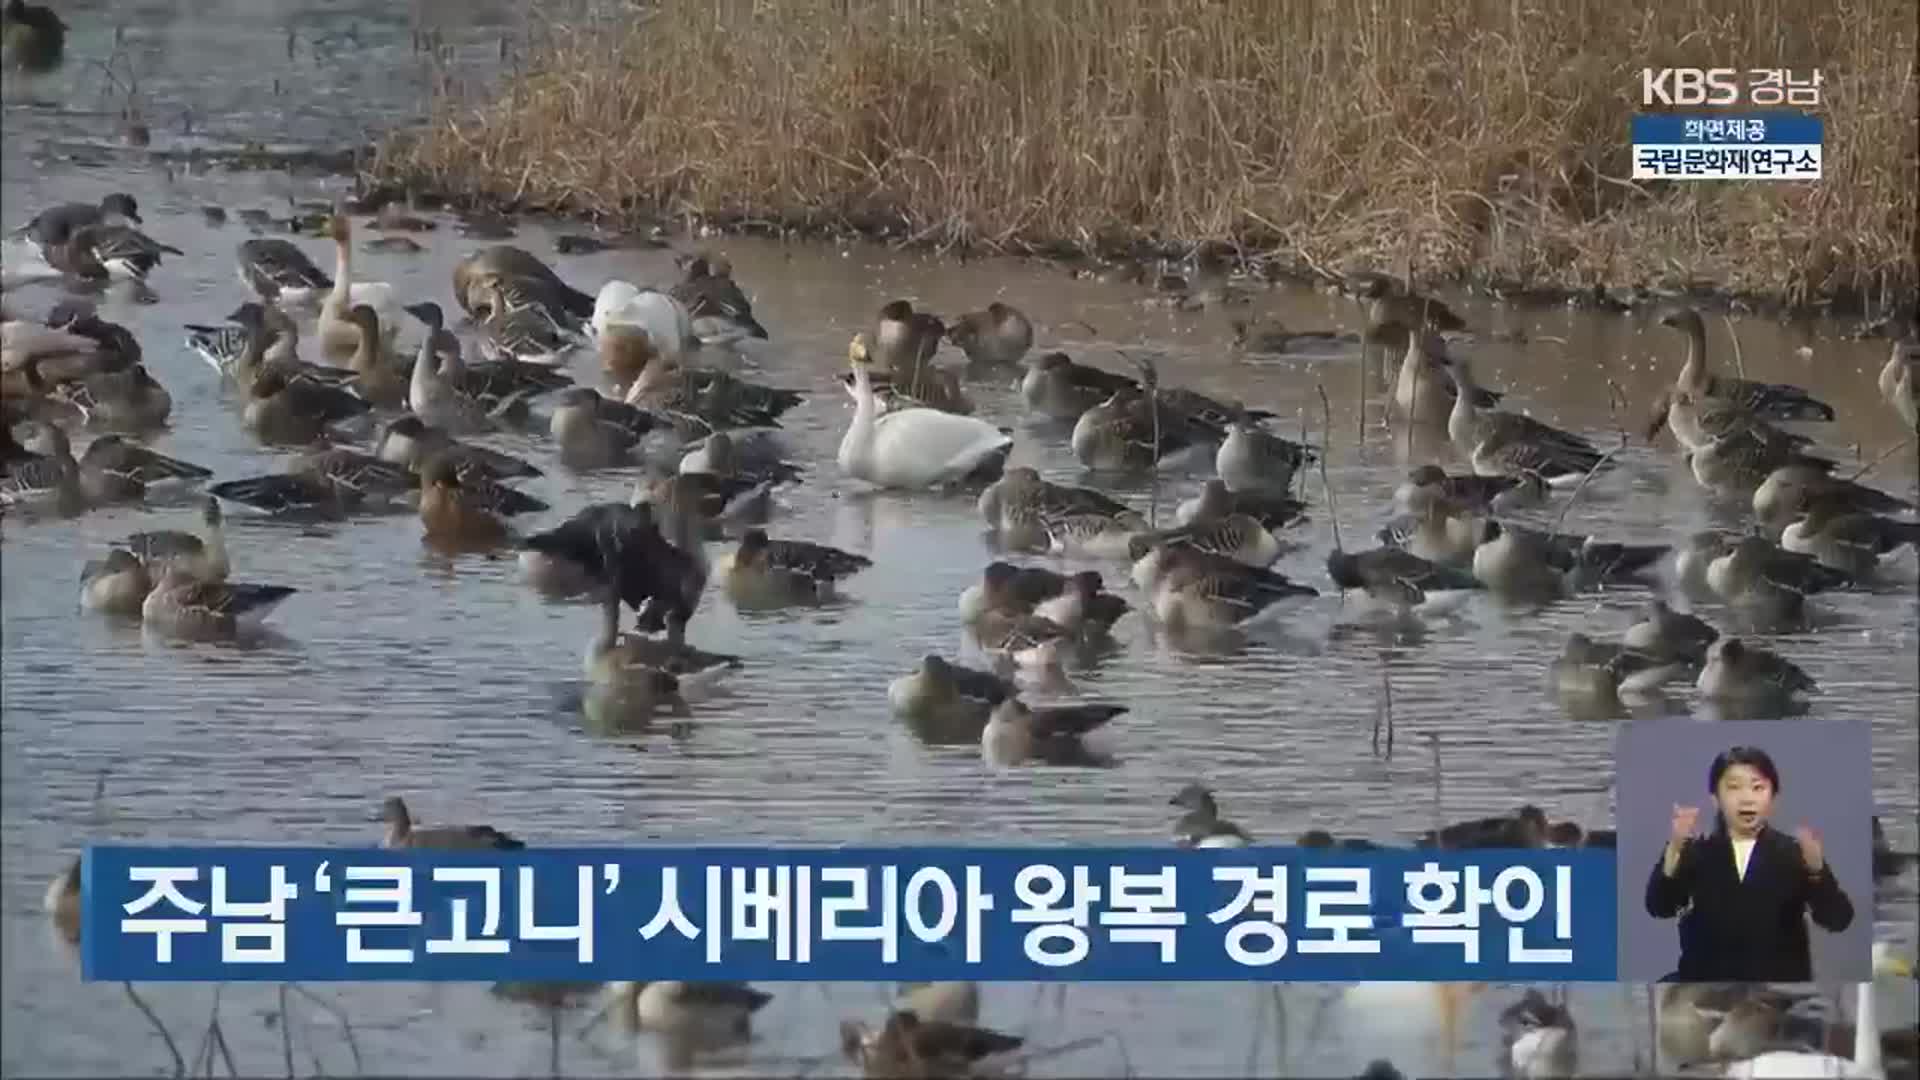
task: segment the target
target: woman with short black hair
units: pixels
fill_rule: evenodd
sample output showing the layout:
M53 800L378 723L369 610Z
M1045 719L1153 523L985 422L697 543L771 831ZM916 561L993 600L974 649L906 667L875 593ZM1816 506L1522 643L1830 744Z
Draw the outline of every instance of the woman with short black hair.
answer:
M1771 827L1768 820L1782 785L1778 769L1764 749L1738 745L1717 755L1708 772L1708 790L1716 802L1715 828L1703 838L1693 833L1701 808L1675 805L1669 839L1648 880L1645 903L1649 915L1663 919L1679 916L1680 956L1678 968L1663 981L1694 982L1811 982L1813 977L1807 919L1833 934L1845 931L1853 923L1854 908L1827 863L1818 832L1803 824L1790 836Z

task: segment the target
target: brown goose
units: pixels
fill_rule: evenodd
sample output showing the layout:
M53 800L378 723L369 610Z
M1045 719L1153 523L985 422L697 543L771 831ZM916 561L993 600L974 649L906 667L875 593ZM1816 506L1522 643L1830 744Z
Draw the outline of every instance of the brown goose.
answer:
M1475 472L1485 475L1515 475L1528 472L1539 474L1550 486L1572 486L1601 464L1604 457L1588 440L1516 412L1480 409L1471 393L1475 388L1469 363L1462 357L1451 361L1448 368L1458 391L1448 417L1448 433L1456 448L1472 462Z
M1802 388L1788 384L1766 383L1712 374L1707 368L1705 327L1698 311L1690 307L1674 306L1662 313L1658 322L1682 333L1687 339L1686 359L1676 381L1676 387L1689 390L1704 398L1720 398L1765 418L1794 421L1832 421L1836 414L1831 406L1815 398Z
M414 824L405 801L400 796L390 796L383 802L380 820L387 826L382 845L386 848L420 848L462 850L522 850L527 846L521 841L489 825L444 826L418 829Z

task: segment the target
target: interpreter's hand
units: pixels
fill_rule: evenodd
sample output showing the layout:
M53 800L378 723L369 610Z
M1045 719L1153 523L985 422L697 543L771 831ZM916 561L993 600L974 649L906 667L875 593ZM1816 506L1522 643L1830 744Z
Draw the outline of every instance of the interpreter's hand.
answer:
M1676 804L1673 808L1670 837L1670 846L1678 848L1693 838L1695 829L1700 813L1700 808L1691 806L1683 806Z
M1809 872L1818 874L1825 866L1823 847L1819 832L1810 826L1802 825L1796 829L1794 834L1804 862Z

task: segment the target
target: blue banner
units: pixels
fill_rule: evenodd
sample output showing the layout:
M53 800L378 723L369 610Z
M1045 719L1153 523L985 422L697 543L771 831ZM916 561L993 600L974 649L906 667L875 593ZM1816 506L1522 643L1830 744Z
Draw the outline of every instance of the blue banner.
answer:
M1658 114L1641 114L1633 116L1631 132L1634 145L1673 146L1691 144L1739 144L1817 146L1823 143L1823 120L1818 116L1792 111L1721 112Z
M99 847L86 850L82 874L82 967L89 980L192 981L802 980L807 981L1613 981L1616 969L1615 867L1611 851L1571 849L1508 851L1104 848L574 848L506 851Z

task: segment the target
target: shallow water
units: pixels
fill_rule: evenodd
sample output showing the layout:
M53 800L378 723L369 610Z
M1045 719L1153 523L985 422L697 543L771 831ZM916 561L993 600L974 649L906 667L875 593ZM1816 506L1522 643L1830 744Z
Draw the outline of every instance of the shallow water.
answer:
M1161 842L1173 789L1197 776L1256 837L1288 837L1313 824L1390 841L1431 824L1437 737L1446 819L1506 811L1524 799L1594 828L1610 825L1612 724L1571 716L1545 689L1545 665L1570 630L1617 634L1647 594L1619 589L1521 613L1483 602L1412 637L1362 629L1331 595L1299 605L1278 630L1229 658L1185 655L1129 617L1120 654L1075 677L1084 695L1132 706L1099 737L1115 768L989 774L971 749L924 747L886 713L883 684L930 650L968 658L952 602L990 557L970 500L862 494L831 463L850 405L837 383L848 337L894 295L948 313L1006 297L1035 318L1042 342L1113 367L1120 347L1156 349L1164 378L1306 418L1321 442L1320 385L1332 404L1331 482L1347 547L1377 528L1405 464L1377 422L1355 447L1357 366L1353 354L1249 364L1230 355L1226 314L1154 308L1140 289L1076 280L1040 262L945 260L878 249L721 241L775 343L747 361L763 380L810 392L785 423L809 474L771 530L868 554L875 562L835 610L744 615L711 594L690 632L701 645L747 656L751 672L685 723L610 737L576 705L580 654L596 622L590 608L544 604L516 581L512 560L428 558L407 516L303 530L233 521L234 577L298 587L272 621L284 637L260 649L159 644L75 610L79 564L128 531L193 526L190 501L4 525L0 843L5 967L0 1069L44 1075L167 1071L165 1049L116 986L84 985L38 911L44 882L84 840L370 843L379 799L402 792L428 821L491 821L533 842ZM175 401L173 426L152 445L235 478L277 466L239 430L236 406L182 341L181 323L216 323L243 298L231 257L246 228L206 226L200 206L275 208L331 190L323 180L61 161L45 143L109 138L111 116L12 109L0 195L9 226L45 204L124 190L139 198L151 234L188 252L153 274L153 304L110 290L101 314L132 329ZM203 128L226 138L329 143L409 112L421 84L403 71L411 20L433 20L432 5L301 4L295 17L238 3L128 30L123 47L147 57L151 110L191 103ZM1022 986L988 987L984 1020L1046 1045L1100 1041L1033 1065L1041 1075L1213 1075L1279 1069L1264 991L1232 986L1075 985L1057 995ZM1907 553L1879 591L1823 599L1818 631L1767 640L1821 682L1813 716L1866 718L1875 728L1875 799L1897 848L1916 843L1916 569ZM1530 345L1468 345L1477 375L1525 408L1610 446L1679 363L1679 340L1641 317L1503 310L1461 301L1476 326L1526 332ZM366 1072L521 1075L549 1067L546 1018L468 985L317 987L352 1019ZM1899 423L1873 388L1886 343L1842 340L1836 327L1735 322L1746 374L1801 383L1840 409L1846 453L1871 460L1899 443ZM1581 497L1568 526L1628 541L1674 539L1716 520L1671 448L1633 442ZM882 987L777 985L748 1058L715 1070L776 1072L833 1052L840 1017L878 1018ZM291 19L325 42L354 25L394 61L285 113L256 104ZM1446 1065L1340 1011L1309 1045L1315 987L1287 987L1289 1072L1341 1075L1387 1053L1411 1073ZM1643 1011L1617 987L1574 988L1584 1071L1629 1069L1645 1037ZM444 221L417 255L360 255L359 274L449 306L449 266L477 244ZM241 1072L282 1069L272 991L230 986L220 1014ZM631 473L568 474L538 440L497 438L547 471L525 486L555 506L535 527L628 490ZM563 276L590 292L609 277L662 282L673 274L669 251L624 251L552 260ZM657 1069L657 1046L563 1037L562 1069L582 1075ZM1254 307L1300 327L1354 326L1353 305L1315 292L1259 291ZM1317 481L1307 486L1315 517L1277 568L1324 589L1331 515ZM1497 1042L1491 1017L1519 991L1495 986L1475 999L1452 1072L1485 1073ZM190 1055L205 1025L212 989L150 987L145 994ZM296 1055L349 1071L344 1039L318 1007L294 1005ZM1060 480L1078 474L1061 437L1022 428L1014 457ZM1913 948L1912 880L1883 891L1879 934ZM72 5L79 50L109 50L113 28L100 5ZM1021 423L1011 386L971 385L982 416ZM1395 753L1370 748L1384 670L1391 682ZM1909 451L1875 467L1881 487L1910 490L1916 471ZM483 16L450 41L481 57L503 31ZM60 294L38 286L8 293L8 306L38 316ZM242 72L204 77L210 50L245 58ZM1192 492L1198 477L1161 482L1161 513ZM553 234L528 224L513 242L548 257ZM1681 693L1666 711L1710 720L1715 713ZM1724 366L1726 326L1708 321ZM1633 404L1609 408L1609 379Z

